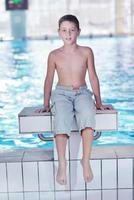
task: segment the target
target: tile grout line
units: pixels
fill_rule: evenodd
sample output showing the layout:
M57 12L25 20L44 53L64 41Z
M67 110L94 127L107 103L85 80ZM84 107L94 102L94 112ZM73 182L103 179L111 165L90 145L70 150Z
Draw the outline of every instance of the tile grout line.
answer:
M9 200L9 189L8 176L7 163L6 161L5 165L6 169L6 175L7 187L7 194L8 200Z
M117 190L116 195L116 199L118 200L118 155L116 151L116 148L114 151L116 158L116 192Z
M24 150L21 161L21 165L22 177L22 182L23 196L23 200L25 200L25 196L24 183L24 166L23 168L24 164L23 166L24 162L23 163L24 159L23 161L25 155L25 151Z
M24 185L24 173L23 164L24 162L23 161L25 153L25 152L24 150L21 161L21 165L22 177L22 182L23 196L23 200L25 200L25 196Z
M40 200L40 182L39 169L39 162L37 162L37 169L38 181L38 188L39 196L39 200Z
M118 158L116 158L116 179L117 193L117 200L118 200L119 196L119 181L118 178L119 180L118 167L119 167L118 162Z
M85 200L89 200L86 198L88 198L87 191L87 183L85 181Z
M103 200L103 196L102 183L102 159L99 161L101 161L100 165L101 169L100 167L101 173L101 200Z
M22 178L22 185L23 195L23 199L25 200L25 198L24 191L25 193L24 188L24 174L23 165L23 161L21 161L21 166Z

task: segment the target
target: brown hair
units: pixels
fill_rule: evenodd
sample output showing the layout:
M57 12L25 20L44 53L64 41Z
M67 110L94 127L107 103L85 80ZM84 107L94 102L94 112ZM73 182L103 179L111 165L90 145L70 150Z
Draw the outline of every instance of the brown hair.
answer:
M78 30L80 30L79 26L79 22L78 19L73 15L70 14L62 16L59 20L59 29L61 24L61 23L65 21L67 21L71 22L75 24Z

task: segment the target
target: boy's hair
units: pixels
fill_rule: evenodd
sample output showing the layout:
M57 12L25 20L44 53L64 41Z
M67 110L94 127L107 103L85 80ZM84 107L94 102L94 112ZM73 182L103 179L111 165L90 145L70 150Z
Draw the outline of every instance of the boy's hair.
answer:
M80 29L79 26L79 22L77 18L76 17L76 16L69 14L67 15L62 16L59 20L59 28L60 30L60 26L62 22L67 21L71 22L75 24L78 30Z

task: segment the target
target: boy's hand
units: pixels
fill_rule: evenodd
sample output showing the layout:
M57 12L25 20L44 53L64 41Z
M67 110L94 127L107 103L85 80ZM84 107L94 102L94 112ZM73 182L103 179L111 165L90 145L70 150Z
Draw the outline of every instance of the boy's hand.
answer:
M45 106L44 108L38 109L35 110L36 113L49 112L50 112L50 106Z
M96 103L96 108L99 110L113 110L113 106L111 105L102 105L104 104L98 105Z

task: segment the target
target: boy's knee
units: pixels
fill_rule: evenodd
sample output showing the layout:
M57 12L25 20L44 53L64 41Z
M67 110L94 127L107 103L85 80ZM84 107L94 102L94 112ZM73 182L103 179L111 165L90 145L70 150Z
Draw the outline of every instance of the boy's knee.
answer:
M86 127L81 131L83 132L84 131L93 132L95 130L91 127Z
M88 134L89 136L90 134L90 136L93 140L93 135L94 129L91 127L87 127L82 130L81 131L81 136L83 137Z
M53 136L56 138L67 138L68 139L70 135L67 133L57 133Z

